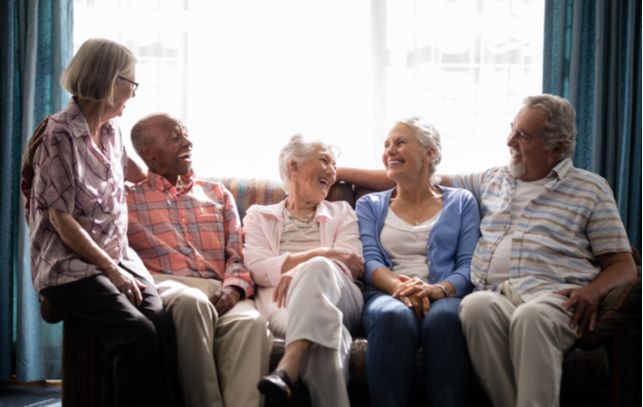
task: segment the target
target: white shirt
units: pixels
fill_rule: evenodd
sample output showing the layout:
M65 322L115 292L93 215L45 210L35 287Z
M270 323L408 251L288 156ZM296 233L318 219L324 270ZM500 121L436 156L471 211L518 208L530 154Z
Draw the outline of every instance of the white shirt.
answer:
M284 206L283 229L279 247L280 249L279 254L290 253L298 253L321 247L320 226L318 222L314 220L312 214L308 220L302 220L292 216L288 210Z
M426 256L428 249L428 243L430 234L433 227L439 218L441 211L425 222L419 225L412 225L397 216L393 210L389 208L380 236L382 246L389 254L393 263L391 271L399 275L403 275L411 277L416 277L428 283L429 271L429 267Z
M516 180L516 187L511 204L511 225L494 251L490 261L489 272L487 278L487 283L493 285L501 283L510 278L510 272L509 274L513 238L512 235L517 225L521 219L523 211L528 203L546 191L545 185L546 178L528 182Z

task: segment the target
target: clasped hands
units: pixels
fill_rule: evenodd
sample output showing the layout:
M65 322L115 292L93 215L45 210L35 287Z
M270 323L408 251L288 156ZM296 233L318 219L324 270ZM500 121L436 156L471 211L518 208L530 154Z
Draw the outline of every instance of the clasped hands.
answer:
M403 275L398 276L400 283L391 295L396 298L413 310L418 317L422 318L428 313L432 300L436 300L444 296L441 289L439 287L429 284L418 278L413 278Z

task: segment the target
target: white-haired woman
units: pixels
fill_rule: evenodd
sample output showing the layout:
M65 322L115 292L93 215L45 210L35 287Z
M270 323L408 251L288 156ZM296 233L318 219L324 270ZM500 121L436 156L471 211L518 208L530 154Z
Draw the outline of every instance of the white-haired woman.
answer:
M66 109L50 116L39 143L29 144L33 180L28 180L28 220L31 240L30 245L34 288L68 318L74 318L91 330L114 356L114 405L177 405L177 390L174 329L170 315L165 312L149 272L127 243L127 206L125 198L124 183L128 161L119 132L112 120L121 115L128 100L134 96L138 85L135 80L135 57L126 47L106 39L90 39L83 44L68 65L61 80L63 87L73 95Z
M361 239L364 246L365 270L364 312L362 322L369 344L366 359L366 369L371 399L374 406L406 406L418 348L423 350L423 377L428 404L432 406L464 406L470 367L469 358L458 316L459 300L471 290L470 263L479 234L479 215L477 203L469 191L437 186L434 178L435 168L441 159L440 136L434 128L417 117L394 124L385 142L383 157L387 177L396 183L393 189L364 196L356 204Z
M279 157L280 172L288 195L284 201L274 205L250 207L244 219L245 241L244 251L245 263L258 286L256 301L258 309L268 317L271 329L276 336L285 337L286 345L285 352L275 371L262 379L257 386L263 394L277 402L284 402L291 397L293 384L301 378L308 388L313 406L349 406L346 384L348 377L348 362L352 338L350 332L359 322L363 301L360 289L353 281L363 273L362 247L360 242L356 215L347 202L330 202L325 199L336 177L334 153L329 146L319 142L304 142L301 136L294 136L282 150Z

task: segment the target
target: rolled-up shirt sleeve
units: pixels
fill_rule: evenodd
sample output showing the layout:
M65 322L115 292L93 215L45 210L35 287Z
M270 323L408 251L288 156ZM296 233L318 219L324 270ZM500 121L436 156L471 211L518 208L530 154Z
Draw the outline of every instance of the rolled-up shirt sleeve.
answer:
M66 213L72 213L75 206L75 178L73 169L74 157L70 139L71 135L64 132L58 132L45 138L37 152L34 161L34 178L32 195L38 209L45 210L53 208Z
M477 202L480 202L481 196L481 188L483 180L485 173L473 173L469 174L455 175L450 176L451 182L454 188L461 188L470 191L474 196Z
M254 294L254 285L250 273L244 264L243 257L243 233L241 228L241 224L234 199L231 193L227 190L223 188L224 200L224 208L223 212L225 237L225 256L226 262L224 280L224 286L236 286L243 290L247 299Z

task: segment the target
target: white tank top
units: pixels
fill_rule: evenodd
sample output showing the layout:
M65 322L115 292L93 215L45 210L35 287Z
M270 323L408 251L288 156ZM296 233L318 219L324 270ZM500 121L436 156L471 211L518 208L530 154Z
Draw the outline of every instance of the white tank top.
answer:
M492 285L496 285L503 282L509 278L512 243L512 233L522 217L523 211L527 204L545 192L546 177L542 179L528 182L516 180L516 187L512 198L511 209L511 226L495 249L491 258L487 280L487 284Z
M380 236L380 240L383 247L392 259L392 271L397 274L420 278L422 280L428 282L429 272L429 266L427 262L428 240L432 229L442 212L440 211L430 219L419 225L412 225L397 216L393 210L389 208Z

